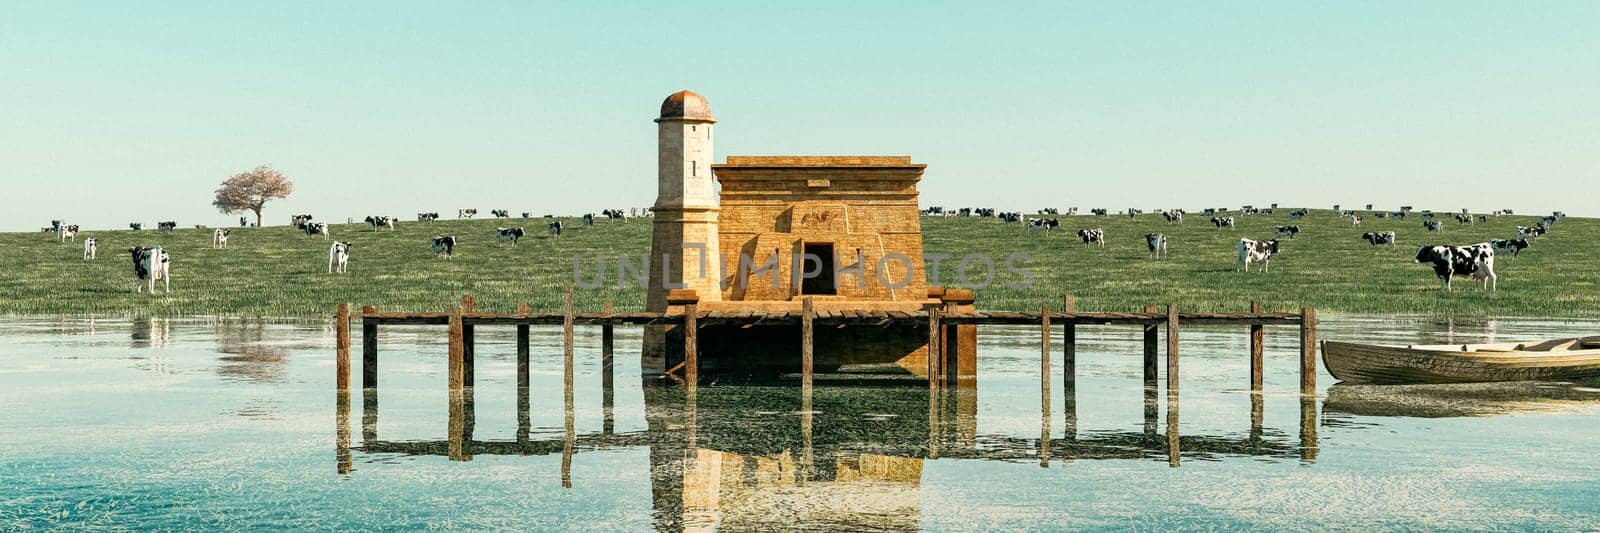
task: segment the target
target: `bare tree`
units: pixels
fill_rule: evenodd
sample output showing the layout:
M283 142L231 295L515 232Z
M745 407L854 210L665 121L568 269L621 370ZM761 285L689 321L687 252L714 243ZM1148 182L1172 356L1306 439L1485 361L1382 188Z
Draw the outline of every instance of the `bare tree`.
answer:
M235 174L222 183L215 193L214 205L222 212L226 214L248 211L255 213L257 226L262 226L262 212L265 204L270 200L284 198L293 192L294 186L285 175L267 165L261 165L250 171Z

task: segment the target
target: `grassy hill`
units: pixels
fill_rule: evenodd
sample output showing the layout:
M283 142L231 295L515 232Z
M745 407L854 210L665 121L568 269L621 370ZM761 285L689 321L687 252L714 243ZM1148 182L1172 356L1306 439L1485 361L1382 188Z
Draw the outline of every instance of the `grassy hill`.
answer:
M1289 222L1284 208L1270 216L1240 217L1237 230L1217 230L1196 212L1183 225L1167 224L1159 215L1062 217L1062 227L1050 234L1026 234L1019 225L978 218L923 218L926 253L949 254L938 277L946 286L959 286L956 269L966 254L986 254L997 263L993 285L977 291L981 309L1034 310L1045 302L1058 307L1061 294L1076 293L1084 310L1137 310L1148 304L1175 302L1187 310L1244 310L1252 299L1262 300L1270 310L1287 310L1310 304L1325 312L1577 317L1600 317L1600 270L1594 263L1600 219L1565 218L1518 258L1498 257L1499 292L1488 294L1469 281L1459 281L1453 294L1443 292L1428 266L1411 263L1417 243L1464 244L1511 236L1515 225L1533 225L1537 216L1504 216L1480 224L1460 225L1446 215L1443 233L1425 233L1419 215L1398 221L1369 217L1356 229L1330 211L1316 210L1303 220ZM307 236L288 227L233 229L230 249L213 250L210 230L82 231L79 243L58 244L52 233L1 233L0 314L323 316L343 301L395 310L442 310L454 304L463 293L475 294L480 310L511 311L519 301L530 301L535 309L558 309L562 287L573 280L573 257L582 257L591 273L596 254L607 256L607 286L577 292L579 308L594 309L609 298L622 310L643 308L643 291L635 286L616 288L615 259L619 253L637 259L648 253L651 219L599 220L590 228L568 218L564 237L546 237L543 219L402 221L396 231L373 232L366 224L335 224L333 237L354 243L349 275L326 274L327 238ZM173 292L169 295L136 295L128 247L159 244L173 253ZM1271 238L1272 226L1292 223L1304 228L1298 238L1284 241L1270 273L1241 273L1234 270L1238 237ZM453 261L433 256L428 240L436 234L454 234L461 242ZM1142 235L1160 231L1171 238L1169 258L1148 260ZM495 226L523 225L530 234L516 247L495 243ZM1079 227L1102 227L1108 232L1105 249L1083 246L1072 232ZM1025 280L1004 267L1005 258L1016 251L1032 257L1018 264L1033 274L1031 287L1007 287ZM1358 238L1363 231L1397 230L1401 244L1375 248ZM98 237L99 260L81 261L81 238ZM968 280L982 281L986 268L974 260Z

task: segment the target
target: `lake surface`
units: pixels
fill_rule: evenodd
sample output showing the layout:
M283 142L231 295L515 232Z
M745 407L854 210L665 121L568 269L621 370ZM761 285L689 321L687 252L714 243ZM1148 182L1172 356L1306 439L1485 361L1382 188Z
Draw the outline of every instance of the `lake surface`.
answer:
M771 528L904 530L1167 528L1327 529L1331 528L1586 529L1600 521L1600 387L1567 383L1392 387L1338 386L1323 372L1315 400L1298 396L1297 330L1268 327L1265 395L1248 392L1248 340L1244 328L1184 328L1180 397L1147 396L1142 387L1139 328L1080 326L1077 388L1070 403L1061 387L1058 332L1048 415L1041 410L1037 328L984 328L981 333L978 387L931 398L924 384L819 380L810 411L803 411L798 384L707 384L690 401L679 387L643 386L638 367L639 329L619 328L614 389L602 389L598 329L579 329L576 377L568 405L563 384L559 328L534 329L532 382L524 395L518 390L512 330L479 327L476 388L463 402L467 427L452 427L442 327L385 328L377 394L335 394L332 324L210 319L95 320L91 319L0 318L0 528L255 529L626 529ZM1324 316L1320 338L1405 344L1485 342L1600 333L1598 323L1502 319L1469 321Z

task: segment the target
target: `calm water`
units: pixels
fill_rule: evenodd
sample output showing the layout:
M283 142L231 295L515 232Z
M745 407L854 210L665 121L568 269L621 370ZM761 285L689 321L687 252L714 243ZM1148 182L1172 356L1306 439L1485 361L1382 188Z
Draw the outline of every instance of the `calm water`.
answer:
M981 335L979 386L930 403L925 385L820 382L810 412L803 412L796 384L703 386L691 404L679 388L641 386L636 356L618 356L611 394L601 388L598 332L580 330L577 376L570 409L564 400L558 331L535 329L533 380L521 407L510 331L480 327L477 380L466 427L451 428L441 327L385 329L379 393L342 402L334 391L332 325L231 320L5 319L0 323L0 529L104 527L138 529L240 528L349 529L395 528L642 529L790 527L935 530L1101 528L1337 528L1586 529L1600 521L1600 389L1588 383L1405 387L1341 387L1323 373L1317 399L1302 402L1297 390L1297 338L1292 330L1268 328L1266 392L1258 404L1248 392L1247 339L1242 329L1184 328L1181 398L1147 398L1141 387L1140 332L1130 327L1081 327L1076 401L1063 398L1058 357L1048 417L1041 412L1036 328L986 328ZM1322 338L1399 343L1460 343L1597 333L1600 323L1515 320L1458 322L1325 316ZM620 329L618 354L638 354L639 330Z

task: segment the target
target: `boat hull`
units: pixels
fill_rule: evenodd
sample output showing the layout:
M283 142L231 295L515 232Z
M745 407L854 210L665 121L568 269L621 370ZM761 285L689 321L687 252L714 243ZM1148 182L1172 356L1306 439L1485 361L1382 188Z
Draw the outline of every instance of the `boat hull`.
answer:
M1418 383L1454 383L1520 381L1544 381L1600 378L1600 350L1583 350L1536 352L1522 351L1500 352L1427 350L1326 341L1322 347L1324 366L1335 378L1343 382L1385 384Z

